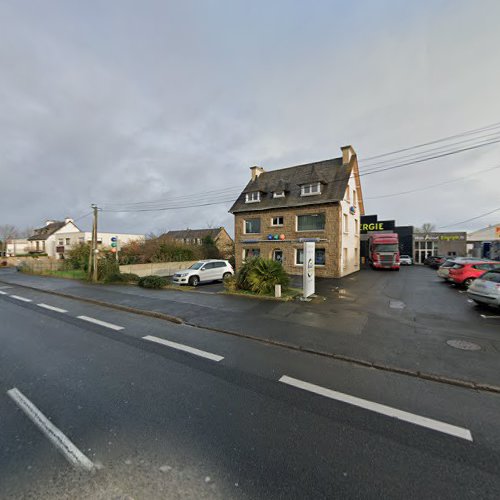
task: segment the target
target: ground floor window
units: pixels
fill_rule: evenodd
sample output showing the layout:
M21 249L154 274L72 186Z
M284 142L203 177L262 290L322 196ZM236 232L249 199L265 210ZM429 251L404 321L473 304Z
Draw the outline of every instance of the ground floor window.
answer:
M416 263L423 264L425 259L433 255L437 255L438 250L436 242L432 241L415 241L415 252L414 259Z
M345 270L348 266L348 250L347 248L343 248L343 267Z
M315 266L324 266L326 262L326 253L324 248L315 248ZM296 249L295 256L295 261L296 265L303 265L304 255L303 249Z
M258 248L245 248L243 251L243 259L244 261L250 258L250 259L253 258L260 257L260 249Z
M275 250L273 250L272 259L276 261L282 263L283 263L284 258L283 255L283 250L277 249Z

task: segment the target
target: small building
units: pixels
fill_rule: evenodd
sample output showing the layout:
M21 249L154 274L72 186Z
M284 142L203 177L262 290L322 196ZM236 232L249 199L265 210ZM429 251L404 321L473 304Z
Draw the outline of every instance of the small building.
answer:
M202 245L207 238L211 238L219 252L224 257L228 257L232 255L233 251L233 240L223 226L218 228L196 229L175 230L169 231L161 236L162 237L168 238L183 244L192 245Z
M33 235L28 238L28 252L32 254L46 254L50 257L55 258L65 258L70 250L79 244L83 244L92 241L92 232L80 230L71 218L67 218L63 221L57 221L49 220L44 227L35 229ZM118 247L135 240L144 240L146 236L138 234L130 234L98 232L97 237L98 248L111 248L112 238L117 238Z
M467 240L470 256L474 257L487 258L495 260L500 260L500 224L496 224L498 225L490 226L467 234Z
M467 255L467 236L466 232L433 232L423 233L415 232L413 236L414 244L414 260L416 264L423 264L426 258L430 256L437 255L447 257L463 257Z
M30 243L27 238L13 238L15 239L10 239L6 241L6 245L5 252L6 256L16 256L29 255Z
M342 157L270 171L257 166L251 167L251 179L229 211L235 216L235 259L237 269L248 257L259 256L280 261L289 274L302 274L303 260L303 241L316 241L315 269L317 277L341 277L359 270L360 228L360 217L364 212L363 200L356 153L351 146L341 147Z

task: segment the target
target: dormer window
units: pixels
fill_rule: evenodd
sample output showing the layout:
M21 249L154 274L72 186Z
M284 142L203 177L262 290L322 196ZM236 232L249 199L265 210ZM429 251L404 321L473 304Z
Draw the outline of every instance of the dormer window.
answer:
M319 182L315 183L305 184L301 186L301 196L308 196L321 194L321 184L322 183Z
M257 192L254 192L246 193L245 203L251 203L260 202L260 193L258 190Z
M285 196L285 191L277 191L273 192L273 198L284 198Z

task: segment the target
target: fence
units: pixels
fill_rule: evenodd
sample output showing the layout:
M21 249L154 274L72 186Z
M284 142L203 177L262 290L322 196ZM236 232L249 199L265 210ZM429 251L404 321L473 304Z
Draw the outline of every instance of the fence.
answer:
M28 259L16 259L19 261L15 265L19 267L26 272L40 274L38 273L57 271L64 270L66 262L62 260L42 259L36 259L30 258Z
M150 275L163 276L172 276L178 271L189 267L197 261L185 261L181 262L175 262L153 263L144 264L122 265L120 267L120 273L132 273L141 277Z

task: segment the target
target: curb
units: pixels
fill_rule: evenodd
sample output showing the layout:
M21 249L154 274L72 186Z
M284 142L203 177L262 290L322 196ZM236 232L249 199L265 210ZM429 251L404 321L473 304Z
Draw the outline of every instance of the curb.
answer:
M169 321L178 324L183 324L184 322L181 318L163 313L154 311L149 311L128 306L120 305L89 298L48 290L20 284L7 282L0 280L0 283L17 286L53 295L80 301L113 309L122 311Z
M500 394L500 386L443 376L435 374L392 366L377 362L372 362L346 355L322 351L270 339L266 339L248 334L207 326L185 321L178 317L159 312L146 310L102 301L49 290L45 290L31 286L7 282L0 279L0 283L17 286L62 297L80 301L113 309L163 320L178 324L182 324L193 327L246 339L268 345L325 357L361 366L421 379L464 388L493 393Z

